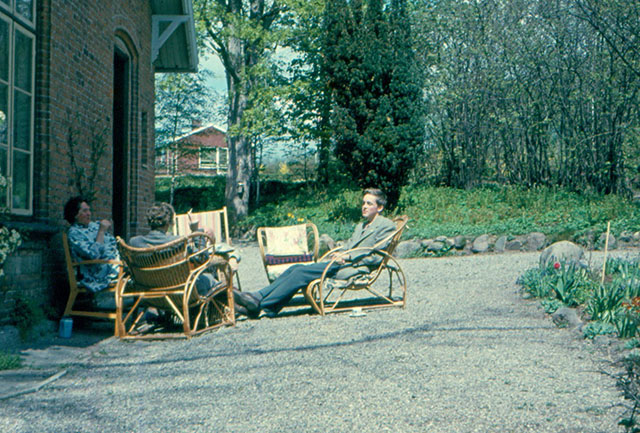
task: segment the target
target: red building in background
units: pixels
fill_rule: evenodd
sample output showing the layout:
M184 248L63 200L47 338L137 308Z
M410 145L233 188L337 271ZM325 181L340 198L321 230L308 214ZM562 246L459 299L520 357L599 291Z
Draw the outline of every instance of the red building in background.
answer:
M191 131L177 139L178 152L167 149L157 154L156 159L156 176L171 175L171 164L174 164L175 173L181 175L187 174L196 175L222 175L226 174L228 163L228 149L226 141L226 130L221 126L209 125L196 127Z

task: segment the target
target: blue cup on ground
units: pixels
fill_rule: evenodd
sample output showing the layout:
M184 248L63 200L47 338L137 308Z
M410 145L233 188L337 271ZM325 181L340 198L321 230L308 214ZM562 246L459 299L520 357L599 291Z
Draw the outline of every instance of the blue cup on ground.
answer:
M60 320L59 327L59 336L62 338L71 338L72 333L73 321L71 317L64 317Z

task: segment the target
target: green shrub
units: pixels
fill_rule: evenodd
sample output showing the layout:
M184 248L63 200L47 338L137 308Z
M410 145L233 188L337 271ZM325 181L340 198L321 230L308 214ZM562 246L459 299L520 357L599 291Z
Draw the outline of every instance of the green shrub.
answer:
M548 275L537 267L526 270L523 275L518 278L517 284L521 285L524 292L535 298L548 298L551 294L551 290L550 279Z
M595 288L587 304L587 312L590 316L591 320L594 320L610 324L614 323L616 312L620 307L625 296L625 292L624 288L616 284L611 284L607 285L600 285Z
M20 356L16 354L12 354L0 351L0 371L20 368L22 365L22 360Z
M559 308L563 306L562 302L556 299L544 299L540 302L547 314L552 314L556 312Z
M14 298L14 307L10 314L11 323L18 328L20 336L23 340L27 338L34 326L41 322L45 317L43 309L32 300L21 294Z
M598 335L602 335L613 334L616 330L613 324L597 321L593 321L595 322L590 322L584 326L583 330L583 334L584 338L591 339L595 338Z
M586 301L591 290L593 290L594 282L591 278L588 271L582 267L571 264L567 264L561 263L559 269L554 269L556 272L551 271L552 278L550 283L556 298L563 302L566 306L574 307L583 303Z

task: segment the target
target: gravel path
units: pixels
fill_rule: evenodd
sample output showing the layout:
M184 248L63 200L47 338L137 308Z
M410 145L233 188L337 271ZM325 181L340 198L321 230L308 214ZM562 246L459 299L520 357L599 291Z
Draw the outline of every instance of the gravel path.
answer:
M616 425L622 415L621 396L610 379L599 372L609 366L594 343L576 338L569 330L556 328L535 302L521 299L514 282L520 274L537 263L537 253L401 260L409 281L408 308L372 311L361 317L337 314L321 318L298 310L278 318L240 321L235 328L227 328L187 341L123 342L112 339L100 344L91 357L70 362L67 374L38 392L0 401L0 431L31 432L94 432L111 431L154 432L290 432L573 432L578 433L623 431ZM266 282L254 245L244 248L240 274L244 290L256 290Z

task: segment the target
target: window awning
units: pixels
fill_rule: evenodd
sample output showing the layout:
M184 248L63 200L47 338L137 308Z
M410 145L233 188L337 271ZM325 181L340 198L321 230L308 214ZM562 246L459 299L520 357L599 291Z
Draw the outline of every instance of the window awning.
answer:
M192 0L151 0L152 16L152 61L156 72L197 72L198 62L195 27L192 4Z

